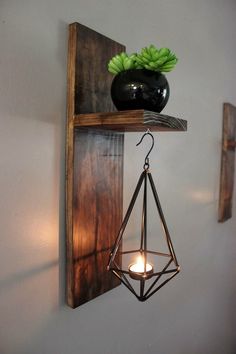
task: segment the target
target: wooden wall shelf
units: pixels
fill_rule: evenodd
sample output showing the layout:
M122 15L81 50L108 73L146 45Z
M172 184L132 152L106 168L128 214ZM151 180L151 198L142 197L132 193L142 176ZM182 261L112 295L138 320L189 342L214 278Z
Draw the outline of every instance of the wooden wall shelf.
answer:
M74 120L74 127L86 127L99 128L113 130L123 132L133 132L144 131L148 128L152 131L187 131L187 121L181 119L166 115L154 112L143 110L130 110L128 111L124 111L104 113L98 113L75 115Z
M66 229L67 251L67 304L74 308L119 285L119 280L106 270L110 250L114 242L122 220L123 212L123 170L124 132L144 131L149 128L153 131L187 131L187 122L183 120L158 113L141 110L116 112L110 97L110 88L113 77L107 70L106 66L109 59L118 53L125 50L125 46L110 39L78 23L69 24L68 67L67 124L66 163Z

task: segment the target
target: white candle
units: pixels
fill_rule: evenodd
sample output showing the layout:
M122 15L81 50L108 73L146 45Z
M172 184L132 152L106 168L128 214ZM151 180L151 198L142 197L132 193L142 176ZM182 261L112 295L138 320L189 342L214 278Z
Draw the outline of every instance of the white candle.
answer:
M129 271L133 273L145 273L146 270L146 272L147 273L151 273L153 272L153 268L151 264L147 263L146 264L146 269L145 268L144 260L141 256L137 258L136 262L130 265L129 267Z
M130 271L140 273L144 273L145 270L144 263L135 263L131 265L129 269ZM150 272L148 271L152 270L152 268L151 264L147 263L146 266L146 272Z

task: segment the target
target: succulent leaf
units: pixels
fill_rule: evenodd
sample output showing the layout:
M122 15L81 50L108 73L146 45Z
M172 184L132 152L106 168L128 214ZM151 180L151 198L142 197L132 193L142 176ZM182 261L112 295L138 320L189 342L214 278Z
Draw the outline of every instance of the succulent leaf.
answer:
M132 66L132 60L131 59L127 57L127 58L124 59L123 65L125 70L129 70Z
M168 59L168 57L166 56L159 58L156 62L158 66L160 66L164 64Z
M112 62L121 70L125 69L124 68L122 62L119 58L119 56L118 58L117 56L113 58Z
M109 61L108 66L108 70L113 72L114 70L117 74L118 73L121 71L119 67L115 64L113 59Z
M170 49L166 48L161 48L159 51L159 55L160 57L165 56L169 56L170 54Z

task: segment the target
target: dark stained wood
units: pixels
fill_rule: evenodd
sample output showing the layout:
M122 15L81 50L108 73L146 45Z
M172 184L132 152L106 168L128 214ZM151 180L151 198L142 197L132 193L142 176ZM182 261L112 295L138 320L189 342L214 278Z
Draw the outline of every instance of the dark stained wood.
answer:
M108 259L109 249L113 245L122 220L123 168L123 155L124 139L122 131L143 131L150 127L152 131L183 131L187 129L187 122L180 119L142 110L123 112L116 112L110 97L110 87L113 77L107 70L107 62L113 55L126 50L124 46L78 23L74 23L69 26L67 113L66 173L66 228L67 250L67 299L68 305L74 308L119 285L119 280L106 270Z
M125 47L78 23L69 25L68 73L67 120L66 193L67 271L67 299L68 305L74 308L119 285L119 281L106 270L109 249L114 242L122 219L123 144L123 133L89 129L91 130L77 129L74 125L74 114L104 111L112 111L114 108L110 98L110 83L113 76L107 72L106 65L108 59L119 52L124 51Z
M107 112L115 110L110 95L110 91L111 83L114 76L107 71L107 64L110 58L116 54L126 50L124 46L87 27L77 23L75 25L77 34L76 45L76 57L75 88L75 114L107 111Z
M76 27L72 25L69 28L68 57L67 72L67 129L66 152L66 238L67 258L66 262L67 272L67 300L68 304L72 307L74 306L74 279L75 275L73 261L73 207L72 209L73 201L73 177L74 135L74 124L73 120L74 115L75 87L75 72L76 50L76 35L77 37Z
M228 103L224 103L223 110L223 122L222 145L221 166L220 189L219 202L218 221L223 222L232 217L232 201L234 185L235 156L236 129L236 107Z
M122 111L116 112L102 113L84 114L76 115L74 119L74 125L77 127L95 127L118 131L132 132L139 131L145 131L148 127L153 131L187 131L187 122L188 121L154 112L142 110L130 110L128 111Z
M74 250L73 255L75 271L74 305L78 306L118 285L119 281L107 270L109 251L114 243L114 239L118 232L122 219L122 205L121 205L123 189L122 183L123 177L123 134L119 134L111 132L87 131L75 130L74 155L74 185L73 208L73 238Z

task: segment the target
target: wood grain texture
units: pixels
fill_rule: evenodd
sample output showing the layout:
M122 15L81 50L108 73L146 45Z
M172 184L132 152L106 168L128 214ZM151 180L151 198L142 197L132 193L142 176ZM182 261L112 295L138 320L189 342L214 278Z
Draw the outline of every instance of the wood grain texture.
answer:
M120 284L111 273L107 271L108 258L110 249L114 243L114 239L118 232L122 219L122 200L123 188L122 184L123 178L123 134L119 134L110 132L88 131L75 130L74 153L74 184L73 207L73 253L75 278L74 281L74 296L75 306L78 306Z
M232 217L232 202L234 186L235 155L236 128L236 107L228 103L224 103L223 108L223 122L222 143L221 166L220 187L219 202L218 221L223 222Z
M66 150L66 250L67 254L66 261L67 285L67 302L69 306L74 307L74 277L73 254L73 207L72 209L73 201L73 173L74 139L74 124L73 120L74 114L75 90L75 73L76 51L76 35L77 37L76 27L72 25L69 28L68 53L67 74L67 127Z
M139 131L145 131L148 127L153 131L187 131L187 121L181 119L158 113L144 110L130 110L128 111L124 111L104 113L84 114L76 115L74 119L74 125L78 127L98 127L118 131L132 132Z
M125 50L125 46L118 43L97 32L90 29L80 24L76 23L72 25L76 28L77 35L76 44L76 55L75 90L75 114L97 112L108 111L106 112L113 111L115 109L110 96L110 91L111 83L113 79L113 75L108 72L107 68L107 64L111 57L120 52Z
M109 249L115 240L117 231L122 220L123 149L123 133L108 132L97 129L93 130L76 129L74 125L74 113L85 113L101 111L112 111L114 107L110 99L110 84L112 77L106 69L106 62L112 56L125 49L125 47L78 23L69 25L68 73L67 119L66 190L66 228L67 250L67 304L74 308L115 287L120 284L106 269Z

